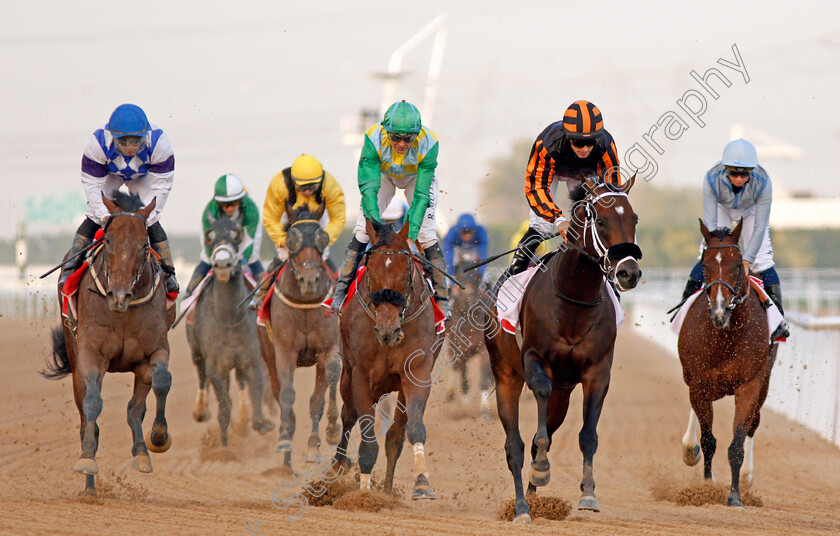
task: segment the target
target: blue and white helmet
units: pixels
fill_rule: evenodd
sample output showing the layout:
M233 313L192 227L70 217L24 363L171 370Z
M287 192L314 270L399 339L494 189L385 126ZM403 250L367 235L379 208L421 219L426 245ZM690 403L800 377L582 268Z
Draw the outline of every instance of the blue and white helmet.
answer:
M757 158L757 152L754 146L748 141L744 139L736 139L727 144L723 152L721 163L725 166L739 168L754 168L758 165Z
M144 112L140 107L133 104L122 104L116 108L110 117L109 122L106 128L110 131L115 138L120 138L130 136L135 136L139 137L144 136L150 129L150 125Z

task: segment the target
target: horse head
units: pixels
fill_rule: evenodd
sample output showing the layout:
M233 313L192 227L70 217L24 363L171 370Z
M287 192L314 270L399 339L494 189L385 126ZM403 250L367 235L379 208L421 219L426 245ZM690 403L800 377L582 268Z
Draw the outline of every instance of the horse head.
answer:
M635 174L629 181L621 186L605 183L597 183L586 178L570 195L573 204L567 240L588 254L592 260L597 262L608 279L614 281L619 291L631 290L637 285L642 273L638 263L642 256L642 252L635 242L638 217L633 210L627 194L635 183Z
M701 264L706 282L703 287L709 302L709 316L717 328L728 328L732 310L744 300L748 294L749 288L744 272L741 252L738 246L743 220L741 220L731 232L728 228L722 228L710 231L700 219L700 228L706 244L701 257Z
M373 306L376 320L374 328L377 338L382 345L393 346L401 342L404 336L401 325L413 291L413 279L415 266L408 248L408 235L409 225L404 225L398 233L394 231L392 225L384 224L374 220L366 219L366 230L370 239L371 246L368 253L367 266L364 278L370 301Z
M239 246L243 237L243 229L239 223L223 215L215 220L205 236L205 243L211 252L210 259L215 279L223 283L228 282L233 274L240 269L240 261Z
M326 293L327 278L322 260L324 251L329 244L329 236L321 227L319 222L325 210L325 205L323 201L313 213L305 206L295 210L287 201L286 210L289 220L289 225L287 230L286 247L289 252L289 265L293 273L299 290L304 298L316 298Z
M112 194L113 200L106 198L103 191L102 200L110 214L104 226L103 270L105 279L104 288L110 309L115 312L124 312L128 309L134 289L149 264L150 246L147 228L147 219L156 206L156 198L145 208L138 194L127 194L116 189Z
M455 278L464 284L464 290L454 284L451 291L454 298L464 301L468 301L472 298L477 297L482 283L482 276L478 270L464 271L465 266L480 260L477 249L473 248L460 251L456 250L456 260L452 269Z

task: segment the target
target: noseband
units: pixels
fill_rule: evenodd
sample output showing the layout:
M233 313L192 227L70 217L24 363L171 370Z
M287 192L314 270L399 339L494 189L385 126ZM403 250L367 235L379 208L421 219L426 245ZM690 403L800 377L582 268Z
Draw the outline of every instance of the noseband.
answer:
M720 279L705 283L702 289L706 293L710 303L710 288L714 285L719 284L724 286L732 292L733 297L725 308L731 311L736 307L745 301L749 293L749 286L744 294L739 295L740 289L743 285L744 271L742 266L739 266L738 275L738 279L736 283L737 290L727 282ZM706 246L703 250L714 249L736 248L740 254L740 248L733 243L728 245L712 246Z
M572 242L565 244L582 254L598 265L608 280L616 284L620 290L627 290L622 288L619 282L615 280L615 275L623 263L632 260L637 261L642 258L642 251L635 242L626 242L606 247L598 232L595 222L598 215L594 204L603 198L610 197L620 197L629 198L625 192L606 192L584 201L585 218L582 232L583 238L583 249ZM587 241L591 244L598 256L593 255L586 251ZM621 259L614 264L610 259L611 257Z

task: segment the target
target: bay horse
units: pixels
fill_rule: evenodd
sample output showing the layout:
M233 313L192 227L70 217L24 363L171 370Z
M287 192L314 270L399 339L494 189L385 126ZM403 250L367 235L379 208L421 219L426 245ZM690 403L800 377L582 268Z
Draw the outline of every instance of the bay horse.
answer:
M703 292L688 309L679 333L678 349L684 380L688 386L691 409L687 431L683 439L683 459L688 466L699 463L701 447L704 464L704 479L712 479L712 459L716 449L716 441L712 433L713 411L712 402L730 395L735 396L735 410L732 441L727 451L731 470L731 487L727 505L744 508L740 495L740 478L744 477L749 486L752 481L752 447L754 434L760 422L760 410L766 398L777 344L770 344L767 315L756 291L752 289L746 276L738 243L742 221L731 231L727 228L710 231L700 220L700 228L706 244L701 259L705 280ZM701 434L699 447L696 432L698 420ZM747 442L745 461L745 438Z
M460 256L457 249L452 269L455 278L464 284L464 290L454 284L451 290L452 294L452 313L451 328L446 333L446 344L452 348L453 354L458 357L449 371L449 381L447 387L447 399L454 399L457 391L460 391L462 405L467 406L470 400L469 394L470 386L467 370L468 361L476 356L481 360L479 385L481 410L484 417L489 417L489 398L492 381L492 375L484 341L484 333L482 328L485 324L485 309L477 306L484 295L488 290L482 280L479 270L464 271L464 267L480 260L476 249L467 249Z
M339 477L351 463L347 450L352 429L358 421L361 439L358 451L361 489L370 489L372 470L378 455L379 446L374 432L375 412L382 413L382 403L394 390L398 393L394 416L382 415L383 420L390 421L385 442L387 462L384 488L389 494L392 490L395 466L407 437L413 449L415 482L411 499L436 499L436 494L430 483L425 453L426 432L423 417L432 382L432 369L443 342L443 335L436 333L431 291L408 238L409 225L404 225L398 234L394 232L392 226L368 219L365 224L371 245L366 253L365 272L358 281L356 292L344 307L340 319L342 369L340 387L343 404L341 416L343 428L332 467L338 466Z
M199 423L208 419L206 388L208 377L216 395L219 406L218 418L222 446L228 446L228 428L231 416L230 373L234 369L240 386L240 421L247 422L249 417L243 391L247 383L253 414L251 427L262 435L275 427L262 413L262 403L265 380L262 359L257 338L256 313L249 308L237 306L250 292L242 267L239 246L243 236L243 230L240 224L227 217L219 217L212 224L205 237L205 243L211 252L212 275L203 287L194 306L194 319L187 322L186 331L199 381L199 389L193 416Z
M594 492L593 459L598 444L596 428L609 385L616 333L616 312L607 291L605 278L614 281L619 290L629 290L635 287L642 273L637 262L643 254L635 243L636 217L627 195L635 181L635 175L622 187L585 181L569 194L573 204L567 242L545 262L543 270L538 269L524 292L519 318L522 332L522 345L520 349L513 334L498 330L498 323L490 323L484 333L495 381L498 413L506 434L505 448L508 466L513 476L516 494L514 522L530 522L529 508L525 499L521 475L524 458L524 445L519 432L519 401L524 382L532 391L537 403L538 427L531 446L532 461L528 489L530 494L549 483L550 471L548 456L552 435L564 421L573 389L581 383L583 391L583 425L579 435L579 445L583 455L582 495L577 508L584 510L601 511Z
M276 279L270 299L270 322L258 328L259 343L264 361L268 368L272 391L281 409L277 451L284 453L284 465L291 466L292 440L297 424L293 406L295 398L294 373L297 367L316 367L315 385L310 400L310 412L312 427L305 458L307 462L318 462L320 444L319 425L324 412L325 395L328 384L330 388L328 412L327 440L332 446L338 442L339 427L338 423L337 392L341 363L338 353L338 321L336 317L325 318L321 304L333 287L333 281L322 259L323 252L329 243L329 236L318 224L326 205L322 202L313 214L305 206L296 210L287 203L286 212L289 219L286 247L289 251L288 263Z
M175 308L166 308L166 298L160 266L151 254L147 228L147 219L156 206L156 199L144 207L138 195L114 191L111 201L102 194L102 199L110 214L104 226L103 246L94 255L89 268L81 278L78 294L76 325L68 321L52 331L53 359L40 374L51 379L60 379L72 373L75 402L80 415L81 457L73 466L73 471L86 475L86 493L95 494L94 477L99 471L95 456L98 448L99 428L96 422L104 405L101 395L102 382L106 372L134 372L134 393L128 405L127 419L133 438L131 468L147 474L153 471L148 451L165 453L172 443L165 416L166 400L172 381L168 366L170 351L167 334L175 316ZM151 388L156 396L156 412L153 425L144 443L142 423L146 410L146 398Z

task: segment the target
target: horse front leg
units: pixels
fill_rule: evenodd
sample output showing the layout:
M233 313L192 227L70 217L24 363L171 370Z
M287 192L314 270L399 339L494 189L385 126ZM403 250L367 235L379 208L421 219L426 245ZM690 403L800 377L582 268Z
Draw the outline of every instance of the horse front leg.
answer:
M404 370L401 380L402 391L405 397L406 419L406 434L409 442L412 446L414 457L414 473L415 482L412 494L412 500L425 499L437 499L436 493L430 483L425 451L426 431L423 418L432 383L431 374L434 359L432 354L423 353L422 357L410 359L405 363Z
M529 481L529 491L532 487L545 486L550 482L550 465L547 454L550 442L547 426L547 405L552 393L552 381L546 372L540 357L534 349L530 348L523 356L523 366L524 378L535 397L537 403L538 417L537 431L533 439L531 451L532 460Z
M242 397L246 385L250 397L251 409L253 416L251 424L252 428L262 436L274 428L274 423L264 417L262 405L264 389L266 389L265 380L262 364L258 359L252 359L237 366L237 377L241 377L240 388L240 397ZM242 400L240 400L240 408L242 408Z
M150 356L151 378L151 386L156 398L156 412L154 422L146 441L146 445L149 450L156 453L166 452L171 447L172 439L169 433L165 415L167 397L172 384L172 377L168 369L169 349L159 349Z
M228 432L231 419L232 406L232 402L229 391L230 387L230 371L218 366L218 363L214 363L211 367L210 374L210 381L214 390L218 404L218 421L220 429L220 442L223 447L228 447Z
M686 431L682 439L682 444L683 448L682 455L684 463L690 466L696 465L699 461L701 457L700 447L698 443L697 429L698 427L698 418L694 410L691 408Z
M319 360L315 365L316 371L315 383L312 394L310 398L310 414L312 422L312 430L308 442L308 449L304 460L309 463L317 463L319 459L319 449L321 442L319 431L320 421L323 415L325 402L327 383L325 371L325 366L323 360Z
M151 473L153 470L151 460L144 439L142 428L142 424L146 411L146 399L151 389L151 384L147 381L143 381L140 374L135 374L133 395L128 404L127 411L127 421L132 433L133 444L132 445L132 454L134 458L130 467L142 473Z
M514 481L515 491L515 515L513 522L531 523L530 510L525 498L522 479L522 470L524 463L524 445L519 428L519 402L525 379L512 371L510 374L496 374L496 396L498 415L506 435L505 445L506 461Z
M94 494L92 475L98 474L98 466L95 460L96 453L98 449L99 427L96 421L102 410L103 402L101 395L101 384L104 374L104 370L98 370L94 357L84 351L79 354L79 368L73 372L74 395L80 415L80 434L82 453L80 457L73 466L73 471L90 476L86 482L86 490Z
M296 420L293 407L296 395L293 383L296 364L296 355L285 351L275 344L276 369L279 386L279 395L277 399L281 409L278 440L276 450L284 454L284 465L291 468L292 440L296 425Z
M731 471L731 487L728 502L728 506L744 508L741 498L740 489L740 477L742 465L744 461L744 444L748 431L754 433L753 423L757 418L762 391L762 382L763 378L759 376L751 381L738 387L735 391L735 413L733 427L733 438L728 450L728 455ZM749 462L752 466L752 440L749 444L750 456ZM752 472L752 467L750 467L750 477Z
M548 450L550 451L553 435L556 431L563 423L567 414L571 394L572 390L553 390L547 404L546 414L546 422L547 434L549 442ZM527 493L536 493L537 489L533 483L529 482Z
M193 411L193 418L198 422L208 421L211 415L209 411L209 400L207 394L207 383L206 362L204 357L194 350L192 355L193 361L197 371L199 385L198 386L197 396Z
M398 395L398 401L391 406L395 406L393 415L383 415L384 410L381 398L377 410L382 420L383 427L386 422L390 422L386 436L385 446L386 450L386 474L383 488L386 493L393 493L393 480L397 461L400 457L405 439L405 430L407 418L404 393L401 390Z
M341 412L342 426L342 432L336 448L335 460L336 462L333 466L333 474L336 470L335 468L336 464L340 469L338 475L343 474L344 470L350 466L356 458L356 452L354 449L351 457L349 440L352 430L358 419L358 415L353 397L352 384L352 378L353 374L351 369L345 365L342 369L340 380L340 390L343 403Z
M707 399L703 388L692 385L689 385L689 398L693 412L697 417L700 428L700 445L702 452L704 467L704 479L714 481L712 466L712 460L716 450L716 440L712 434L713 416L712 400Z
M597 426L609 386L610 372L608 368L592 369L582 378L583 396L583 424L579 437L579 444L583 457L583 477L581 483L582 494L577 509L599 512L600 506L594 491L595 487L593 459L598 445Z
M339 413L337 403L337 388L342 371L341 359L337 353L332 353L326 364L325 371L327 381L329 385L329 401L327 409L327 416L328 422L326 430L326 436L327 442L331 445L337 445L340 439L341 428L338 423Z

